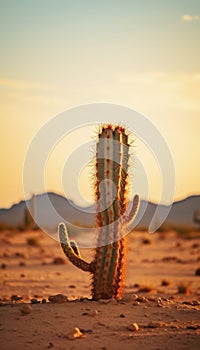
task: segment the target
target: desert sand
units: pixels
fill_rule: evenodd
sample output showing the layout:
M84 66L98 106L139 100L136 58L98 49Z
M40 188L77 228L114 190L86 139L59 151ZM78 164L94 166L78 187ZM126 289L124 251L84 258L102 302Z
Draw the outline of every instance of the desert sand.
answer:
M149 234L145 232L132 232L129 236L127 267L127 272L124 289L124 298L118 301L114 300L106 300L94 301L90 300L90 276L72 265L64 255L58 242L41 231L18 232L5 231L0 233L0 271L1 275L0 284L0 350L31 349L100 349L104 350L117 349L125 349L160 350L165 349L194 350L200 348L200 277L196 272L200 265L200 236L198 231L179 234L173 231L169 232ZM94 251L84 248L81 252L85 259L90 260Z

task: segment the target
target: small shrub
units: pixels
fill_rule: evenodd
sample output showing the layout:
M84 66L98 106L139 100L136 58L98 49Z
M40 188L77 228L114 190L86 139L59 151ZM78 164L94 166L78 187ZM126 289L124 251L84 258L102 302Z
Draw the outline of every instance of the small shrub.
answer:
M193 284L189 281L183 281L179 282L177 286L178 292L180 294L190 294L191 290L191 284Z

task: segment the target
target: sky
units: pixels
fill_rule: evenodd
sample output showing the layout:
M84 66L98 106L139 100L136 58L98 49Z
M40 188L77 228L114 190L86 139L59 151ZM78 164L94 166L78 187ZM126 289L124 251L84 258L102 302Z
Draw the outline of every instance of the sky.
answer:
M167 142L173 158L176 176L175 200L194 194L200 194L200 168L199 163L200 137L200 1L196 0L157 1L113 0L109 1L27 0L0 0L0 119L1 123L0 136L1 175L0 190L0 207L8 207L24 198L22 174L24 161L28 147L35 134L54 116L69 108L89 103L104 102L127 106L142 114L153 123ZM68 154L82 142L89 141L94 131L90 129L84 132L84 137L80 133L63 143L53 150L46 167L46 189L64 194L60 173L65 166L65 149ZM153 161L142 143L136 139L136 151L143 164L149 179L148 199L158 201L160 197L161 185L159 171L153 171ZM91 201L91 185L88 179L88 169L84 167L81 174L79 188L86 201ZM81 203L71 185L68 194L75 202ZM36 193L41 191L35 182L30 190ZM143 198L142 183L135 189ZM84 119L80 119L80 124L84 123ZM68 172L65 168L66 177Z

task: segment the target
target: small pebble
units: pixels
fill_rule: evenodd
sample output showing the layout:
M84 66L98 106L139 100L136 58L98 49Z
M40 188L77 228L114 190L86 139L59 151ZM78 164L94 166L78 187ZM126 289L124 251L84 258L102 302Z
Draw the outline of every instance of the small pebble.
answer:
M87 303L90 299L85 297L80 297L79 301L82 302L83 302Z
M127 330L134 331L139 331L139 327L137 323L132 323L130 326L129 324L127 328L129 329Z
M67 296L66 296L62 294L56 294L58 295L50 296L49 295L48 300L53 303L64 303L68 301L68 300Z
M31 301L32 304L39 304L40 302L38 299L34 298L32 298Z
M94 317L98 315L99 311L95 309L95 310L90 311L88 314L90 316Z
M47 301L44 297L42 300L42 304L45 304Z
M137 301L138 301L142 303L148 303L149 302L147 298L143 296L139 297L138 296Z
M81 333L93 333L93 330L91 329L81 329L83 328L80 329Z
M16 301L23 300L23 297L16 295L12 295L11 297L11 301Z
M51 341L48 346L48 348L50 348L54 347L54 345Z
M98 302L102 304L108 304L112 302L110 301L114 301L114 303L116 303L118 302L114 299L99 299Z
M150 296L149 298L148 296L148 300L154 302L158 301L156 300L158 299L154 296Z
M137 301L138 299L138 295L131 293L126 293L123 298L122 300L127 302L130 301Z
M67 333L66 338L72 340L74 340L83 336L83 334L80 330L79 328L75 327L75 328Z
M31 305L27 304L23 304L20 309L21 315L23 315L24 316L29 314L30 312L31 314L32 309Z
M165 323L161 322L155 322L151 321L150 323L149 321L148 328L163 328L165 325Z

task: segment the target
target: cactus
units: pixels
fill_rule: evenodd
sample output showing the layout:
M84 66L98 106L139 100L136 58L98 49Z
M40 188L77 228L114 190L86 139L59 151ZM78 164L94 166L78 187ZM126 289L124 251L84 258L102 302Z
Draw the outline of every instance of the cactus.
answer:
M62 223L59 226L59 235L62 248L65 254L72 263L79 268L92 274L92 296L94 300L114 298L118 299L122 297L123 278L124 278L126 258L126 239L123 233L125 228L133 219L136 213L138 207L139 199L137 195L134 198L132 207L128 216L126 213L128 202L128 186L129 182L128 175L129 146L128 141L128 136L124 129L120 126L107 125L102 127L98 140L96 150L95 198L97 203L96 226L98 230L98 235L96 251L93 260L89 263L82 259L78 248L75 242L69 239L66 226Z

